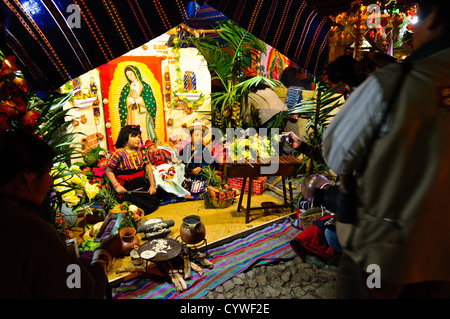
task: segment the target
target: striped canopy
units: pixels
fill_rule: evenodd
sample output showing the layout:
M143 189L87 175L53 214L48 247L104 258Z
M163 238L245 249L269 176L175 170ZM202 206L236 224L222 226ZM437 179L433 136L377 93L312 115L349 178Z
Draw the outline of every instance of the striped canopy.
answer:
M0 43L2 51L7 55L14 54L21 68L37 90L50 91L58 88L65 83L124 54L130 50L144 44L190 18L197 28L202 20L211 21L226 17L233 20L307 70L315 74L323 68L328 60L328 45L327 34L332 22L320 14L306 1L298 0L210 0L205 2L221 14L208 17L208 10L198 11L200 5L188 0L2 0L0 31L4 37ZM347 0L337 0L341 2L350 2ZM196 1L201 4L205 1Z
M212 7L207 4L203 4L194 14L185 21L183 23L189 27L194 29L201 30L209 30L214 29L217 21L229 19L224 14Z
M263 41L275 48L290 59L297 63L302 68L313 74L317 74L324 68L328 61L329 47L327 34L331 26L332 21L328 18L321 15L306 1L292 0L274 0L270 1L264 0L207 0L208 5L213 7Z

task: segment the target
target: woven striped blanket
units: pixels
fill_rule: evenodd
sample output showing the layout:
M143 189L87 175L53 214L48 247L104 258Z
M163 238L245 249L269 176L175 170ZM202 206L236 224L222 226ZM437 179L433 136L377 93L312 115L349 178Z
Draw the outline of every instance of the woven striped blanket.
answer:
M158 299L201 299L211 290L256 264L265 264L281 260L287 260L296 257L295 253L290 246L290 241L298 234L299 230L291 226L292 219L286 218L283 223L273 224L244 238L238 239L229 243L209 250L210 260L214 264L214 268L210 270L206 269L201 277L194 271L191 279L186 281L188 289L180 293L177 292L174 284L167 282L152 282L142 276L121 284L117 289L114 298Z

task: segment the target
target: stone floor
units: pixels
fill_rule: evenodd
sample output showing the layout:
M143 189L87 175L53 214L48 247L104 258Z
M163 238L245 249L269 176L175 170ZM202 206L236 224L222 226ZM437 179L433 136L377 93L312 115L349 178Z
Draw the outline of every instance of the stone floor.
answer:
M205 299L335 299L336 275L337 266L335 262L326 262L315 256L307 256L305 263L298 256L291 260L266 265L256 266L230 279L206 295Z
M311 255L306 257L306 262L303 262L298 256L291 260L267 265L256 266L227 281L206 295L204 299L334 299L336 290L337 268L338 260L324 260L316 256ZM293 183L295 188L293 191L294 197L298 195L301 187L297 179ZM273 197L282 200L281 196L274 192L265 190ZM269 177L267 182L272 183L275 177Z

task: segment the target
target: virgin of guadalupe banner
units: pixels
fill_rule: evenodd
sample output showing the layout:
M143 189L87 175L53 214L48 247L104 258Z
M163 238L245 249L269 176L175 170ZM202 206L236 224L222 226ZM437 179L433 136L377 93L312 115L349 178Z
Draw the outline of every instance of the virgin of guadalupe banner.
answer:
M266 54L262 54L261 57L260 67L261 69L261 75L276 80L280 80L281 73L287 65L288 59L277 50L266 44Z
M103 93L108 102L103 104L105 105L105 118L109 149L112 151L121 128L126 125L136 125L140 126L143 141L150 140L156 142L160 141L162 142L166 141L165 118L164 113L163 94L161 85L162 81L161 64L162 58L158 57L144 57L124 56L113 60L99 68Z

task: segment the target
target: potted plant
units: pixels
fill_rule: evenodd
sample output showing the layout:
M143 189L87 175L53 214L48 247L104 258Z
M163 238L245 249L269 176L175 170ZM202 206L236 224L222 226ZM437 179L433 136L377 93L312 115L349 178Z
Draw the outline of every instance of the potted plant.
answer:
M257 60L255 52L265 52L266 48L264 42L253 35L230 20L217 21L217 27L214 28L219 38L207 37L196 37L192 36L187 38L186 42L194 46L205 59L212 76L212 81L220 84L221 90L211 93L211 120L213 127L220 128L224 134L227 128L232 128L240 127L244 128L253 127L257 127L257 123L251 115L246 122L243 115L248 111L248 100L251 87L263 82L272 87L281 85L279 81L273 80L265 77L257 76L250 78L245 78L246 70L251 69L252 61Z
M207 190L205 197L204 204L205 202L205 208L225 208L231 205L233 201L236 194L235 193L231 194L229 189L223 188L220 177L218 176L214 168L213 169L210 165L203 168L200 174L206 178Z

